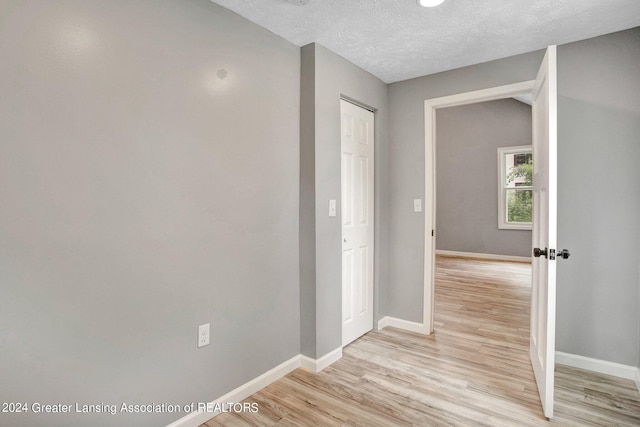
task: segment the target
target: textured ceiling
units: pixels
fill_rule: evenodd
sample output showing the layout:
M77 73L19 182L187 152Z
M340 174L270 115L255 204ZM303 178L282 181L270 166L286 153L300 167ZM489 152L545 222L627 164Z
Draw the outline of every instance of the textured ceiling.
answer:
M562 44L634 27L640 26L640 0L449 0L435 8L424 8L417 6L416 0L212 0L299 46L314 42L321 44L388 83L394 82L540 49L552 44Z

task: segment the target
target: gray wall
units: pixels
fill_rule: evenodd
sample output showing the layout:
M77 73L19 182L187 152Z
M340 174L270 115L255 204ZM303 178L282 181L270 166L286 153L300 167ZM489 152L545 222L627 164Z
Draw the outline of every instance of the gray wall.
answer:
M342 325L341 270L342 233L339 208L336 217L328 217L328 199L336 199L339 207L341 197L340 112L340 97L345 96L375 109L375 229L376 237L375 246L374 320L378 320L385 307L381 307L386 298L386 271L388 239L388 191L386 178L388 174L387 113L387 85L378 79L320 45L312 44L302 48L302 94L301 171L301 187L313 194L301 195L301 309L302 336L314 336L315 341L304 337L302 341L302 353L316 359L341 346Z
M55 403L185 403L212 400L299 353L298 195L300 51L293 45L207 0L81 0L2 0L0 8L0 329L0 401ZM161 426L182 417L184 413L122 417L107 415L29 415L0 415L0 425ZM211 346L196 349L197 325L211 322Z
M532 144L531 106L513 99L504 99L441 109L437 109L436 165L436 248L441 250L529 257L531 252L531 231L498 229L498 175L497 148Z
M558 266L558 311L557 340L559 349L571 353L636 366L638 358L638 323L640 308L637 296L640 282L638 263L640 256L640 97L640 28L630 30L562 46L558 50L559 96L558 106L559 118L558 176L559 186L559 217L558 238L561 245L572 250L572 258Z
M572 250L572 258L558 263L557 350L630 365L638 362L639 271L637 263L640 257L637 213L639 209L639 129L640 57L638 28L559 47L559 149L559 170L558 245ZM424 218L412 213L410 199L424 196L424 99L534 79L544 52L535 52L522 55L393 84L389 88L390 116L389 128L390 142L390 236L388 314L412 321L422 321Z

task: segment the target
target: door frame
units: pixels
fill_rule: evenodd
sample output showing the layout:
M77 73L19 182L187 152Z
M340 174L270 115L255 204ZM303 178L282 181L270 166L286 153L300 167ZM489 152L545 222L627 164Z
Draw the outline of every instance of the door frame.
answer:
M425 204L424 215L425 225L424 248L424 286L423 309L423 320L421 332L426 335L432 334L434 327L435 254L437 232L436 227L436 111L441 108L445 108L514 97L515 96L532 94L536 80L530 80L507 85L467 92L436 98L428 99L424 101L425 125Z

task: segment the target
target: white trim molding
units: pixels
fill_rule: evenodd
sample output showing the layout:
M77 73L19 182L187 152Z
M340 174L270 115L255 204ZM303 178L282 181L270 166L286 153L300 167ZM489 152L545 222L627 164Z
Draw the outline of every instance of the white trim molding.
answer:
M439 255L447 257L468 258L473 259L478 259L498 261L506 261L527 263L531 263L531 257L514 256L493 254L476 253L455 251L441 250L436 250L436 255Z
M224 404L231 403L238 403L298 368L302 367L317 373L342 357L342 348L339 348L316 360L300 354L295 356L272 369L242 385L221 397L208 404L212 407L219 406L224 407ZM166 426L169 427L197 427L220 414L220 411L209 412L195 411Z
M237 388L212 402L211 405L240 402L253 394L301 366L300 354L292 358ZM167 427L197 427L219 414L221 412L209 412L195 411L168 425Z
M328 366L332 364L342 358L342 348L338 348L325 355L318 359L312 359L304 355L300 355L301 365L304 368L312 372L317 373L321 371Z
M377 329L380 330L386 327L392 327L416 333L425 335L429 335L430 333L424 324L409 321L397 318L386 316L378 321Z
M556 352L556 363L559 364L609 375L634 381L639 391L640 391L640 370L638 367L625 365L617 363L571 354L560 352Z

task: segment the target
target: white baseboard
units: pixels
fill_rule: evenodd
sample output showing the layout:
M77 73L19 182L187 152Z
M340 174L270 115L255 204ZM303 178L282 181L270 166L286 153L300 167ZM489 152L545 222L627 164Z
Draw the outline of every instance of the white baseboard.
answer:
M321 371L325 368L338 360L342 357L342 348L338 348L323 356L319 359L315 360L303 355L300 355L301 365L304 368L313 372L317 373Z
M231 402L235 403L241 401L301 366L300 355L297 355L292 358L230 392L212 402L213 406L217 403L222 405ZM167 427L197 427L220 413L218 412L205 412L195 411L168 425Z
M635 382L638 389L640 392L640 369L634 366L630 366L602 360L595 359L577 355L560 352L556 352L556 363L559 364L587 370L617 377L631 380Z
M378 321L377 329L379 330L383 329L388 326L413 332L425 335L429 335L429 331L425 328L424 324L405 320L388 316L386 316Z
M436 250L436 254L449 257L480 259L500 261L507 261L518 262L531 263L531 257L512 256L506 255L475 253L454 251L442 250Z
M330 365L342 357L342 348L339 348L316 360L303 355L297 355L219 398L210 403L211 407L219 404L222 406L227 403L235 403L240 402L260 390L298 368L303 367L316 373ZM195 411L166 426L169 427L197 427L218 415L221 412L209 412Z

